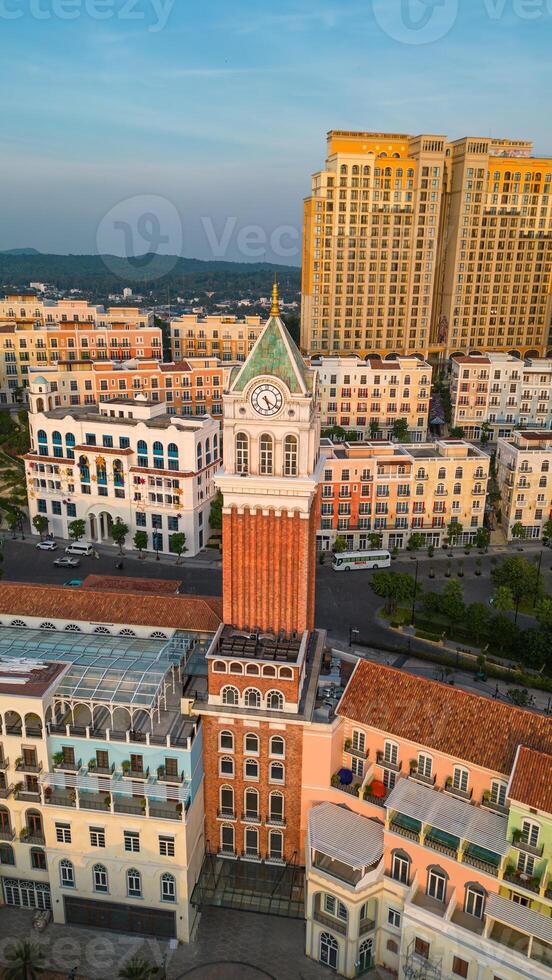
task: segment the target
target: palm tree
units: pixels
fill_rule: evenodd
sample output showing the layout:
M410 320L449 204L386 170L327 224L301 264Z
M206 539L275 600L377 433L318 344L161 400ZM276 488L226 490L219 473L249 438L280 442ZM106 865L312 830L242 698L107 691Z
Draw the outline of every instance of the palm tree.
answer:
M159 968L152 965L146 960L136 956L131 959L119 970L118 975L119 980L151 980L160 973Z
M5 980L37 980L44 971L41 963L44 959L44 954L39 947L28 941L20 941L6 951L5 956L6 960L11 964L6 970L4 974Z

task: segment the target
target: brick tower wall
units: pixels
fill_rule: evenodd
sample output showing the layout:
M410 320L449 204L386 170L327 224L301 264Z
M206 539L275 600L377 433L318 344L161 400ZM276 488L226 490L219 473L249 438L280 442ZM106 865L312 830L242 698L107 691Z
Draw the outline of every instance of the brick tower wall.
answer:
M223 515L223 575L224 621L241 629L259 629L273 632L314 629L314 615L316 556L316 537L318 506L313 505L309 519L302 519L298 513L289 514L283 511L277 516L273 510L264 516L260 510L251 513L247 508L240 514L236 508Z

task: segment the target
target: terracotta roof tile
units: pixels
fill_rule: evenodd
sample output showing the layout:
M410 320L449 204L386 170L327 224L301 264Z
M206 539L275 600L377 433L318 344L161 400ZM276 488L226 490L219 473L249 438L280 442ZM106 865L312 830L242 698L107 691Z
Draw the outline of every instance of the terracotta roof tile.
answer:
M458 363L467 364L490 364L491 362L489 358L482 356L457 355L452 357L452 360Z
M100 591L117 592L123 592L139 594L176 595L180 584L180 579L160 579L138 578L127 576L88 574L81 585L83 589Z
M72 589L56 586L9 582L2 582L0 586L0 615L12 617L41 617L76 621L110 623L172 628L201 632L215 632L221 623L222 615L222 599L215 597L150 595L136 592Z
M513 707L491 699L368 661L360 661L342 697L337 713L352 720L459 759L507 775L511 772L518 746L522 744L544 752L552 752L552 719L523 709Z
M507 795L512 800L552 815L552 755L536 751L525 746L520 746Z

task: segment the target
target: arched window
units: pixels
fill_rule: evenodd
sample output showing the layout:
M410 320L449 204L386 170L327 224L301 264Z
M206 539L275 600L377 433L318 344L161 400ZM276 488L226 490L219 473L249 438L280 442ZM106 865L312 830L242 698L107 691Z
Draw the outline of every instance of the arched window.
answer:
M219 775L227 777L234 777L234 761L232 757L228 756L222 756L219 761Z
M96 459L96 478L98 483L104 485L107 483L107 471L105 458L99 455Z
M264 433L266 434L261 435L259 442L260 452L260 473L263 475L272 475L273 469L274 444L271 435Z
M219 750L226 751L234 752L234 736L232 732L228 730L224 730L219 733Z
M221 695L221 699L223 704L230 705L237 705L239 698L239 692L235 687L231 686L226 686L222 688Z
M452 787L460 792L465 793L468 791L469 779L469 771L465 768L461 766L455 766L453 770Z
M274 791L269 794L269 822L282 824L284 820L284 797L282 793L278 791Z
M246 827L244 837L245 851L245 855L249 857L259 857L259 836L257 828L253 827Z
M444 870L437 866L433 866L428 868L426 892L428 896L440 902L445 902L448 877Z
M42 848L32 847L30 851L31 867L37 870L47 870L46 852ZM1 848L0 853L1 855Z
M209 438L206 438L205 447L205 464L206 466L210 465L211 461L211 457L210 440Z
M74 867L71 861L67 859L61 860L59 865L60 877L60 886L67 888L75 888L75 880Z
M107 870L103 864L96 864L93 868L93 889L95 892L108 893L108 875Z
M456 483L454 485L453 492L456 496L457 495L461 493L461 485L460 483Z
M463 477L463 468L461 467L457 467L455 473L455 479L460 481Z
M249 787L244 791L244 816L246 820L259 819L259 793L255 788Z
M126 876L127 884L127 893L128 897L136 897L138 898L142 896L142 891L141 874L135 867L127 870Z
M548 472L549 470L549 461L543 461L542 465L541 466L541 472Z
M176 879L171 873L163 873L160 880L161 886L161 890L160 897L162 902L166 902L175 903L177 898L176 891Z
M284 698L281 692L277 691L269 691L267 695L266 704L267 709L271 710L282 711L284 708Z
M296 476L298 471L298 441L295 435L289 435L285 438L284 445L284 475L289 476Z
M159 441L154 441L153 446L153 465L157 468L164 469L164 451L162 443Z
M275 666L271 665L265 665L262 670L263 677L277 677L277 670Z
M249 439L245 433L238 433L236 436L236 472L240 474L247 474L249 471Z
M224 673L226 672L226 663L221 661L215 661L213 664L213 672L217 672Z
M231 662L229 668L229 672L235 674L243 674L243 665L239 662Z
M320 935L319 958L320 962L336 970L338 965L338 958L339 946L337 940L329 932L324 932Z
M400 882L408 885L410 881L410 872L411 860L409 855L404 850L396 850L392 852L391 869L391 877Z
M234 854L235 850L234 827L231 825L223 825L221 826L220 839L220 849L222 854Z
M469 915L482 919L484 913L486 893L484 889L477 883L467 883L465 887L464 912Z
M68 459L74 459L74 455L75 437L72 433L67 433L65 437L66 447L66 455Z
M244 760L244 778L249 779L258 780L259 776L259 764L257 759L253 758L249 758Z
M438 483L436 489L436 494L441 495L445 494L445 488L444 484L440 483Z
M246 665L245 674L250 675L259 676L260 672L260 668L258 664L250 663Z
M268 840L268 859L270 860L279 862L283 860L283 833L279 830L270 830Z
M272 736L270 739L270 755L275 756L283 758L285 755L285 742L283 736Z
M136 637L136 633L132 630L128 628L124 628L120 631L119 635L125 637Z
M168 455L168 466L169 470L179 470L179 455L178 448L176 444L171 442L168 445L167 451Z
M198 442L196 449L197 465L197 469L200 470L203 468L203 450L202 443Z
M15 864L14 852L12 846L6 843L0 843L0 864L14 866Z
M44 622L40 624L40 629L49 630L55 630L56 628L54 624L50 622Z
M137 461L137 465L141 467L148 467L148 450L146 442L143 440L138 440L137 447L137 453L138 457Z
M65 626L65 631L70 632L81 632L81 628L78 625L74 624L69 624Z
M285 780L285 769L284 765L280 762L271 762L269 769L269 782L274 783L283 783Z
M424 479L426 474L425 475L425 471L423 468L419 468L417 472L416 477L418 479Z
M221 785L219 793L219 798L220 814L221 816L233 819L235 815L234 804L234 791L231 786Z
M252 708L259 708L261 704L261 697L260 693L257 689L253 688L248 688L244 693L244 702L245 706Z
M440 480L445 479L446 475L446 471L444 467L440 467L438 473L438 479Z
M257 754L259 751L260 741L258 735L254 733L247 733L244 737L244 752L247 754Z
M213 437L213 458L215 461L218 457L218 437L216 433Z
M114 485L116 488L120 488L124 487L124 480L123 465L121 459L115 459L113 462L113 473Z
M280 667L279 670L279 677L282 679L293 680L293 670L289 667Z
M79 458L79 463L78 463L80 474L80 478L82 482L89 483L90 481L90 471L88 457L82 454Z

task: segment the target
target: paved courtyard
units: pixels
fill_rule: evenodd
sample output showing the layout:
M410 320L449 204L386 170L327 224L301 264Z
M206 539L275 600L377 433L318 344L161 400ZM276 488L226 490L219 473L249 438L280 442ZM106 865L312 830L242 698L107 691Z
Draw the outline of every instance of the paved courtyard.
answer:
M45 932L39 935L32 928L33 913L26 910L2 907L0 911L0 967L6 966L5 951L14 940L29 939L40 945L46 955L45 965L65 977L76 966L78 978L94 980L115 980L122 963L138 953L160 967L166 955L167 980L319 980L333 976L333 972L304 956L305 925L303 921L213 908L206 910L202 916L196 941L189 945L179 945L174 949L165 941L50 923Z

